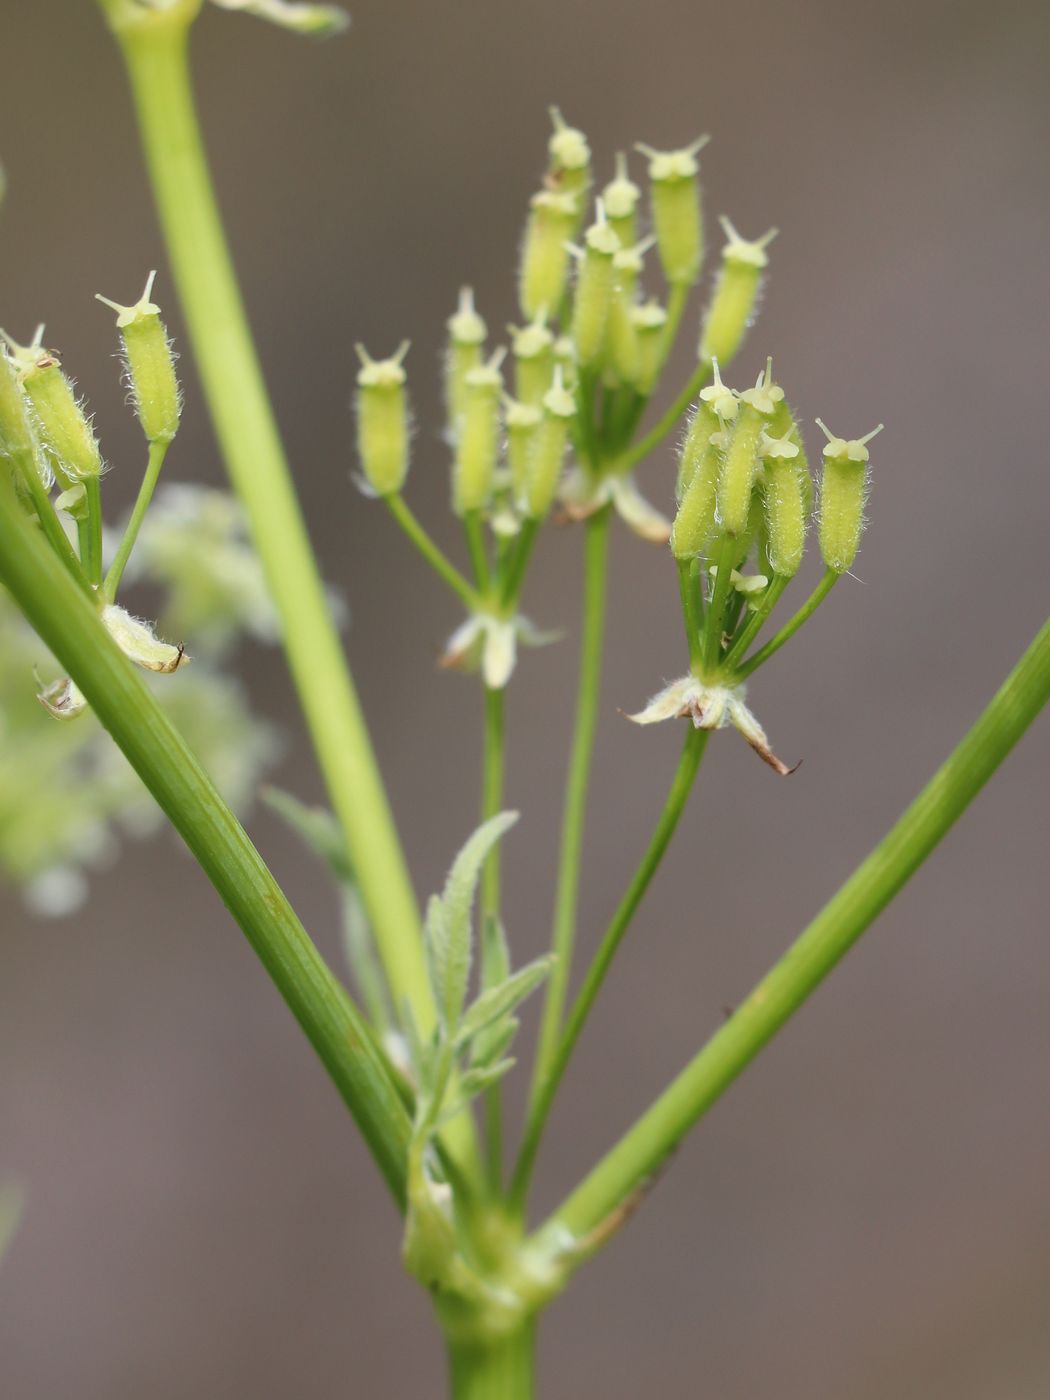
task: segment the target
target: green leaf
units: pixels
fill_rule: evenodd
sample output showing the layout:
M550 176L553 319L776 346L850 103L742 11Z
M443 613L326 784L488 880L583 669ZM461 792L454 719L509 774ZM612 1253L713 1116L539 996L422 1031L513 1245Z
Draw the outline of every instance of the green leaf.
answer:
M548 977L555 958L549 955L528 964L499 984L481 993L464 1014L459 1024L456 1035L456 1049L464 1049L478 1033L513 1010L533 992Z
M313 853L327 865L336 879L343 883L354 883L354 875L346 851L345 841L334 816L324 808L309 806L290 793L275 786L268 786L262 790L262 800L303 842Z
M481 988L487 989L503 982L510 975L511 967L509 947L504 926L498 915L493 914L486 918L482 934L481 967Z
M507 1074L517 1062L511 1058L504 1058L490 1065L474 1067L464 1073L458 1082L456 1094L437 1119L435 1126L439 1126L455 1117L476 1097Z
M471 1067L483 1067L491 1064L501 1058L512 1043L520 1027L520 1023L516 1017L509 1015L493 1023L478 1035L473 1042L471 1053Z
M517 820L517 813L506 812L497 815L482 825L467 841L454 861L440 899L432 898L428 905L425 930L429 966L434 994L446 1026L451 1029L457 1022L466 996L472 953L472 917L474 900L483 865L494 845Z

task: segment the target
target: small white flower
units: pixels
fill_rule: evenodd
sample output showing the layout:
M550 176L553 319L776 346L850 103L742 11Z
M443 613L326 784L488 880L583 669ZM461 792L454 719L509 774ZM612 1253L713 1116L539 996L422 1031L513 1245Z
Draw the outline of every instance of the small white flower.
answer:
M697 729L714 730L733 725L760 757L783 777L792 773L799 766L789 767L773 753L764 730L744 702L742 687L708 686L694 676L689 675L671 683L653 697L641 711L627 717L639 724L650 724L674 718L690 718Z
M640 494L631 473L606 476L595 480L580 468L575 468L566 475L559 494L564 517L573 522L583 521L610 503L629 527L642 538L660 544L666 544L670 538L671 522Z
M340 7L330 5L306 3L297 3L293 0L212 0L217 6L230 10L241 11L261 18L298 33L324 36L338 32L349 25L349 17Z
M525 617L518 615L510 619L503 619L487 613L475 613L466 619L449 638L440 661L441 666L448 669L481 670L485 685L490 689L501 689L506 686L516 666L518 645L541 646L559 639L560 633L540 630Z
M143 669L162 674L170 674L189 661L184 648L160 641L149 624L134 617L121 607L111 603L102 609L101 619L107 630L127 657ZM39 702L57 719L74 719L87 708L86 698L70 678L63 678L44 686L38 695Z

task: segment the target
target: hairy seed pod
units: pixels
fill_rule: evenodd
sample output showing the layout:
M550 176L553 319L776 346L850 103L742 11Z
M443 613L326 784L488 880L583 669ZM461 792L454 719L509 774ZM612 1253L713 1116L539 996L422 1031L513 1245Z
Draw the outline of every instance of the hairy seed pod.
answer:
M834 436L821 420L816 419L828 440L823 452L823 470L820 495L819 522L819 539L822 556L827 567L839 574L847 572L855 560L864 524L864 511L869 485L869 455L866 444L882 429L882 423L861 439L847 440Z
M27 409L26 399L18 379L15 366L4 348L0 345L0 456L16 459L35 456L36 445Z
M753 490L759 466L759 444L762 433L769 424L777 405L783 398L783 390L772 381L771 362L767 361L767 367L760 376L754 388L741 393L738 412L732 429L718 486L716 508L718 523L727 534L740 537L745 533Z
M38 331L33 345L26 347L9 342L20 381L31 406L42 447L61 484L66 489L76 480L99 476L103 467L100 450L89 418L76 394L73 382L64 374L58 355L42 346L43 326Z
M663 153L639 144L636 148L648 157L652 217L659 255L666 279L672 285L692 285L697 279L703 257L703 238L698 153L710 139L706 134L686 148Z
M463 287L460 292L457 310L447 321L448 341L445 363L445 387L447 420L451 441L455 441L466 403L465 378L468 373L483 363L483 346L487 333L485 322L475 309L473 293L471 287Z
M771 229L758 240L750 241L742 239L726 217L720 219L727 240L722 255L722 264L715 290L702 329L699 352L701 359L716 359L727 365L736 353L753 318L768 260L765 250L778 233L777 229Z
M548 144L549 163L548 182L551 187L559 192L576 196L576 229L582 216L590 178L591 151L585 134L576 128L571 127L565 122L559 109L552 106L549 110L554 129Z
M530 322L548 307L554 311L560 307L568 279L568 241L576 234L580 205L574 194L543 190L533 196L523 244L519 284L519 302L523 314Z
M601 196L610 226L616 234L623 248L631 248L637 242L637 209L643 192L628 175L626 153L618 152L616 158L615 176L604 188Z
M573 306L571 332L580 366L585 369L594 366L600 359L604 350L607 324L615 286L614 258L621 245L606 220L600 200L597 207L597 218L585 234L584 247L578 254L578 270Z
M486 363L468 372L465 379L466 402L453 465L452 486L453 511L460 516L485 508L491 499L500 435L500 401L503 382L500 367L506 352L501 346Z
M543 417L543 410L539 405L512 399L506 399L504 419L507 435L507 458L510 471L514 501L520 502L525 499L531 461L538 427Z
M690 420L680 456L676 485L676 498L680 500L690 481L711 436L735 420L738 409L737 395L723 383L717 361L713 365L713 382L700 391L698 405Z
M667 310L651 298L645 303L631 308L630 315L638 336L639 369L635 388L645 397L652 392L661 368L664 338L667 322Z
M716 531L715 507L717 490L729 437L729 431L719 426L707 433L706 426L713 417L717 426L718 420L705 408L701 408L692 422L694 428L699 420L704 426L699 436L704 435L703 447L696 451L688 483L684 487L672 527L670 544L673 554L680 561L701 555Z
M363 366L357 376L357 430L358 450L365 479L378 496L386 496L400 492L407 474L409 455L409 430L403 361L410 344L405 340L391 359L373 361L361 344L355 347Z
M806 528L807 506L803 475L808 476L799 460L800 450L789 434L775 439L764 432L760 437L759 450L763 465L761 481L764 511L764 553L773 574L789 579L797 573L803 556Z
M175 370L175 358L165 325L161 319L160 308L151 300L156 273L151 271L141 298L132 306L124 306L101 296L96 298L117 312L117 325L123 344L126 372L137 416L148 443L170 443L177 432L181 409L181 397Z
M507 327L512 337L511 349L514 360L516 397L523 403L538 405L551 385L554 367L554 336L547 326L547 312L544 307L533 321L523 328Z
M525 504L528 515L535 520L542 520L547 514L553 501L565 456L571 422L576 413L575 396L564 387L561 366L555 368L554 382L542 401L542 420L537 428L526 484Z

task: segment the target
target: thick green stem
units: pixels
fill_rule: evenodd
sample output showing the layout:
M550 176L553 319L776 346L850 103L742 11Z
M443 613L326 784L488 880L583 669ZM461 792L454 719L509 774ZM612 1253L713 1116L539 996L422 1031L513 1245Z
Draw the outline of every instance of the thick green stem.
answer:
M530 1321L507 1336L485 1342L449 1342L450 1390L451 1400L533 1400L535 1380L535 1325Z
M96 605L84 595L21 512L7 483L0 480L0 576L34 628L67 670L181 836L224 901L314 1047L350 1109L397 1201L403 1204L410 1119L373 1043L369 1027L327 968L257 851L149 690L101 624ZM140 917L150 918L146 905Z
M531 1109L511 1193L512 1202L518 1210L523 1208L541 1136L558 1088L584 1026L618 949L672 839L694 783L710 733L690 726L679 763L663 810L645 853L607 929L572 1008L554 1058L537 1098Z
M104 595L110 602L115 599L123 573L129 560L155 489L169 444L165 442L150 443L147 465L134 506L116 555L106 575L103 590Z
M408 1000L424 1034L434 1022L434 1009L425 970L417 905L359 702L330 611L296 496L247 322L209 176L193 102L187 52L188 22L193 6L182 5L165 14L115 20L127 66L158 209L210 411L233 483L245 507L255 543L283 624L284 645L332 804L344 831L396 1005Z
M831 971L924 861L995 771L1050 698L1050 622L1046 623L973 728L885 837L707 1045L554 1214L549 1224L556 1237L567 1230L581 1240L606 1238L608 1225L685 1135Z
M762 648L740 666L737 671L738 678L743 679L750 675L777 652L804 625L828 595L842 575L828 568L815 589L794 615L788 621Z
M569 981L575 935L584 824L599 701L604 630L610 512L606 506L586 521L584 592L580 663L575 724L565 795L552 942L556 958L548 984L541 1023L530 1101L535 1103L554 1058L560 1034L562 1014Z

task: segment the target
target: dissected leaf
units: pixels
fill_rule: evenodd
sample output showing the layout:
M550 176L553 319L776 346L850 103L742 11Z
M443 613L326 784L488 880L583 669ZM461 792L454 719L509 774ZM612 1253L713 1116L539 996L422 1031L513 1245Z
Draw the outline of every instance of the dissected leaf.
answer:
M498 985L483 991L462 1016L456 1034L456 1048L464 1048L481 1031L513 1010L533 992L549 974L555 958L549 955L531 962Z
M488 820L468 839L453 863L440 900L432 899L427 910L426 937L435 997L447 1027L452 1028L458 1019L466 996L472 953L472 913L475 896L483 865L494 845L517 820L517 813L504 812Z
M505 981L510 974L511 967L509 947L504 926L499 917L491 914L486 920L482 932L480 979L481 988L485 990Z
M508 1073L517 1062L511 1058L506 1058L485 1066L473 1067L464 1073L456 1085L456 1093L445 1109L437 1118L435 1126L439 1126L458 1115L473 1099L490 1087Z
M519 1019L509 1014L499 1020L492 1023L475 1037L471 1050L471 1067L482 1067L492 1064L502 1057L514 1040L520 1027Z

